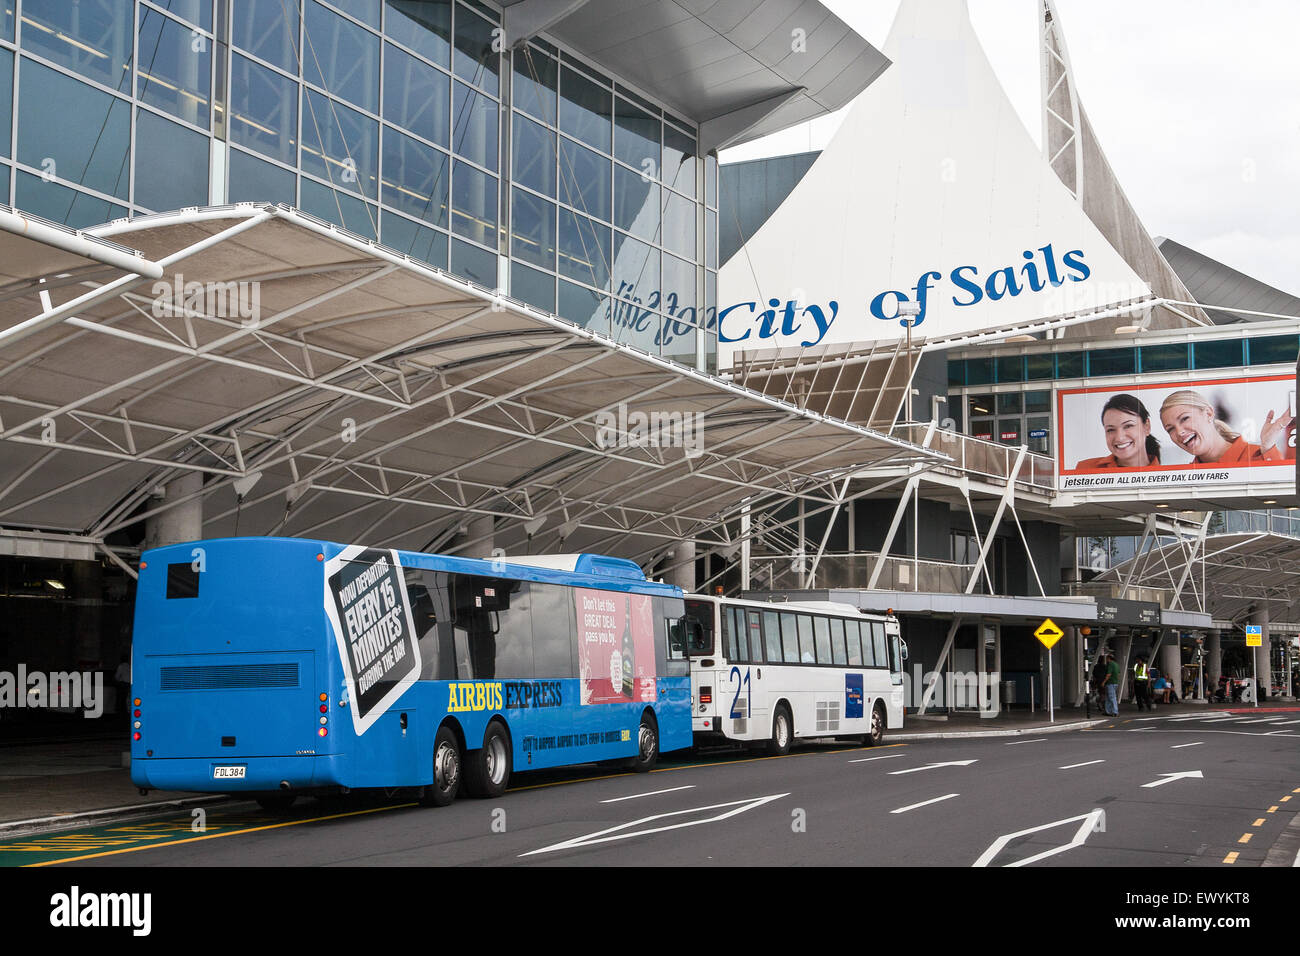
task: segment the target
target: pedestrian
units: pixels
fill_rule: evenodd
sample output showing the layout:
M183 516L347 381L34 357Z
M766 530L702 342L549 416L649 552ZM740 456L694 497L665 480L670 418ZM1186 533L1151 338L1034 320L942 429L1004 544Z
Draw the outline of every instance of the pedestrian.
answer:
M1140 653L1136 659L1133 671L1135 701L1139 711L1153 709L1150 695L1150 678L1145 656Z
M1121 679L1121 671L1113 653L1109 653L1107 657L1107 667L1104 685L1106 697L1106 705L1105 712L1110 716L1118 716L1118 700L1119 686Z

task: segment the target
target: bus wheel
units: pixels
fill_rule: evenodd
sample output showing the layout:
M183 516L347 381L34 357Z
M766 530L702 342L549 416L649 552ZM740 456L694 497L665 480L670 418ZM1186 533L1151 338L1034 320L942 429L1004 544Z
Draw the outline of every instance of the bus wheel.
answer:
M453 802L459 790L462 776L461 768L462 764L460 749L455 735L450 728L444 725L439 730L436 736L433 757L433 783L426 791L424 801L427 805L438 806L447 806Z
M269 813L281 813L286 811L292 806L296 799L296 794L290 793L275 793L256 797L256 801L260 808Z
M657 725L652 715L647 714L642 717L638 734L638 752L632 763L632 769L637 772L648 772L656 765L659 754L659 741Z
M467 761L465 780L467 792L476 797L497 797L504 793L512 771L512 760L510 744L506 733L501 724L493 720L487 727L482 748L470 755Z
M789 711L785 704L780 704L776 709L773 719L772 736L768 744L768 750L770 754L777 756L785 755L789 752L792 740L792 723Z
M863 738L863 743L867 746L876 746L882 743L884 738L884 715L881 707L878 703L873 709L869 734Z

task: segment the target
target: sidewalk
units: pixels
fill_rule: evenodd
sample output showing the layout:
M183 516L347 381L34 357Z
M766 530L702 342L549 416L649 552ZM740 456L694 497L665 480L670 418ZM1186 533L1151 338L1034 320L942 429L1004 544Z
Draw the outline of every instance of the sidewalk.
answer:
M215 795L159 792L142 797L131 781L124 760L127 745L121 734L103 734L71 740L28 734L26 740L0 740L0 836L45 830L226 799ZM942 718L908 716L903 730L886 732L890 742L969 737L994 737L1056 733L1106 725L1112 719L1093 711L1090 717L1079 708L1057 708L1053 723L1045 710L1030 711L1018 708L984 719L973 713L955 713ZM1271 699L1260 706L1184 703L1160 706L1153 716L1185 716L1209 712L1263 714L1300 711L1300 702ZM1130 702L1121 706L1120 720L1140 714Z

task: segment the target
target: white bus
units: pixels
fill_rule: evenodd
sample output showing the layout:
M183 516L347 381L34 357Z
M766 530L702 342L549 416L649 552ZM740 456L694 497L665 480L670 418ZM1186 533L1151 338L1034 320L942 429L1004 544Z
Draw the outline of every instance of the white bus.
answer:
M853 738L869 745L878 744L888 729L902 728L904 707L903 662L907 655L896 617L866 614L849 605L824 602L796 603L766 603L697 595L685 596L687 637L691 660L692 724L696 744L725 740L764 743L773 754L786 754L796 738Z

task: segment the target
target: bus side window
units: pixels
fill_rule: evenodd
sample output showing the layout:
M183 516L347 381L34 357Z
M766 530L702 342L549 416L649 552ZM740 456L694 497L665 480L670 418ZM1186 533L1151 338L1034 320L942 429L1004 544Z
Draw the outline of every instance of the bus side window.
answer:
M805 614L799 614L797 622L799 645L799 663L815 663L815 654L813 646L813 630L812 617Z
M798 663L798 641L796 615L788 612L782 612L780 616L781 638L783 650L782 659L784 663Z
M814 618L814 628L816 652L816 661L820 664L831 664L832 660L830 648L830 634L829 619L819 615Z
M860 631L861 621L845 621L848 661L848 666L853 667L861 667L863 662L861 652Z
M875 625L871 622L865 621L860 623L860 635L862 651L863 666L868 667L874 667L876 664L872 634L872 629Z
M730 609L731 623L731 629L728 639L728 660L733 663L745 662L748 658L746 631L743 608L734 607Z
M688 637L692 630L698 630L699 626L697 622L688 615L678 619L665 618L668 637L668 660L680 660L686 658L688 641L692 647L695 643L695 639Z
M752 610L747 612L749 651L747 659L755 664L764 662L762 639L762 629L760 612Z
M842 666L847 664L845 633L845 622L842 618L831 619L831 637L832 663Z
M770 662L780 662L782 658L782 652L781 639L777 613L764 611L762 615L765 647L765 659Z
M883 622L877 622L873 621L871 625L873 642L875 654L875 664L879 667L889 667L889 650Z

